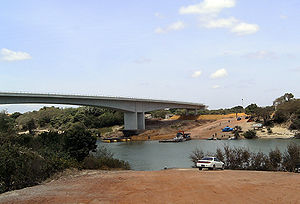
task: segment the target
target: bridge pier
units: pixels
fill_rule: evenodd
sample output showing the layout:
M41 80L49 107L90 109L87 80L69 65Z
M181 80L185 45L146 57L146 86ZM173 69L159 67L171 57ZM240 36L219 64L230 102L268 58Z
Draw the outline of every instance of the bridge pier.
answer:
M124 130L144 130L145 128L145 116L144 112L124 112Z

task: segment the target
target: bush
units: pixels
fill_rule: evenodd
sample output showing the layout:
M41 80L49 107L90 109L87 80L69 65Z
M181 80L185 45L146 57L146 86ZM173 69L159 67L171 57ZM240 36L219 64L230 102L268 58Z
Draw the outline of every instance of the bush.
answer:
M192 152L189 156L190 160L194 163L194 167L196 167L196 165L197 161L203 158L204 157L204 153L201 149L197 148L196 149L192 151Z
M79 162L84 160L84 158L88 156L90 151L92 151L96 149L97 145L96 146L96 141L97 139L91 135L90 131L86 130L86 128L83 124L79 123L76 123L71 126L71 128L67 130L64 134L64 150L69 153L71 157L75 158Z
M113 158L113 154L107 149L103 147L99 148L101 149L98 149L97 153L94 157L94 155L91 155L87 157L83 160L82 167L85 169L107 169L116 168L128 170L130 167L129 163L118 159Z
M282 155L278 148L270 151L268 155L261 152L255 153L250 153L248 149L242 148L241 147L237 148L231 148L228 146L224 146L224 151L218 148L216 151L215 155L217 158L225 163L225 168L232 169L258 170L263 171L283 171L281 170L290 171L294 171L295 165L300 162L300 146L294 143L290 143L287 148L286 152ZM198 158L202 158L204 154L200 149L196 148L189 157L194 163L197 162Z
M299 146L294 143L290 143L287 148L287 151L284 153L283 158L283 164L282 162L283 168L287 171L294 171L295 165L300 162L300 146Z
M276 150L271 150L269 153L269 157L271 168L271 169L277 171L275 170L279 170L281 163L282 159L282 155L278 148L274 149Z
M9 143L0 146L0 193L11 190L19 189L27 186L31 186L37 184L45 178L44 170L45 172L45 164L44 159L37 154L25 148Z
M249 163L250 154L248 150L243 148L231 148L227 146L225 146L224 149L226 159L225 160L225 167L231 169L245 169L248 167Z
M259 153L252 153L251 158L250 157L251 162L250 169L253 170L261 170L259 171L266 170L270 170L269 167L270 167L269 162L269 160L267 156L261 152L257 152Z
M252 139L257 138L256 133L256 131L252 130L248 130L242 135L247 139Z
M272 132L271 128L269 127L268 126L267 131L270 135Z
M224 160L224 154L220 148L217 148L215 156L217 158L221 161L223 162Z

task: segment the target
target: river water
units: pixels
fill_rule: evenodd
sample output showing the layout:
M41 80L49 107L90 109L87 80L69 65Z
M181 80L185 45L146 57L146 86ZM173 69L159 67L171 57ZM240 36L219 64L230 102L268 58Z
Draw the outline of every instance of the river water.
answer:
M271 149L275 149L277 147L281 152L285 151L288 144L294 142L300 145L300 140L292 139L255 139L251 140L218 140L214 141L208 140L194 140L178 143L160 143L157 141L129 142L117 143L102 143L101 141L97 141L98 147L104 146L114 154L114 157L123 160L128 161L133 170L141 170L145 171L154 170L160 170L165 167L172 168L188 168L192 166L192 163L189 159L189 155L195 148L199 148L206 153L207 152L215 153L215 152L218 147L222 149L226 145L233 147L243 147L247 148L252 152L262 152L268 154Z

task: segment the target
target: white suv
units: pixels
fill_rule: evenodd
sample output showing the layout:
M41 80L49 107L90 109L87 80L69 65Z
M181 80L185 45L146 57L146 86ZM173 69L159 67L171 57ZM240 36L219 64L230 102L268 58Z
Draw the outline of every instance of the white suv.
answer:
M218 158L214 157L205 157L200 160L199 159L196 165L199 169L200 170L202 170L202 168L217 169L224 169L224 167L225 167L223 162L221 162Z

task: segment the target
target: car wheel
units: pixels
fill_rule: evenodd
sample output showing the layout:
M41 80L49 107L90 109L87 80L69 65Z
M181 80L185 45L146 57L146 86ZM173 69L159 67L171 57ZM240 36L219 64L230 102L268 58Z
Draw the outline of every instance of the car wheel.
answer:
M224 170L225 168L224 164L223 164L221 169Z
M201 166L200 168L199 166L199 170L202 170Z
M216 170L216 166L214 164L212 169L215 170Z

